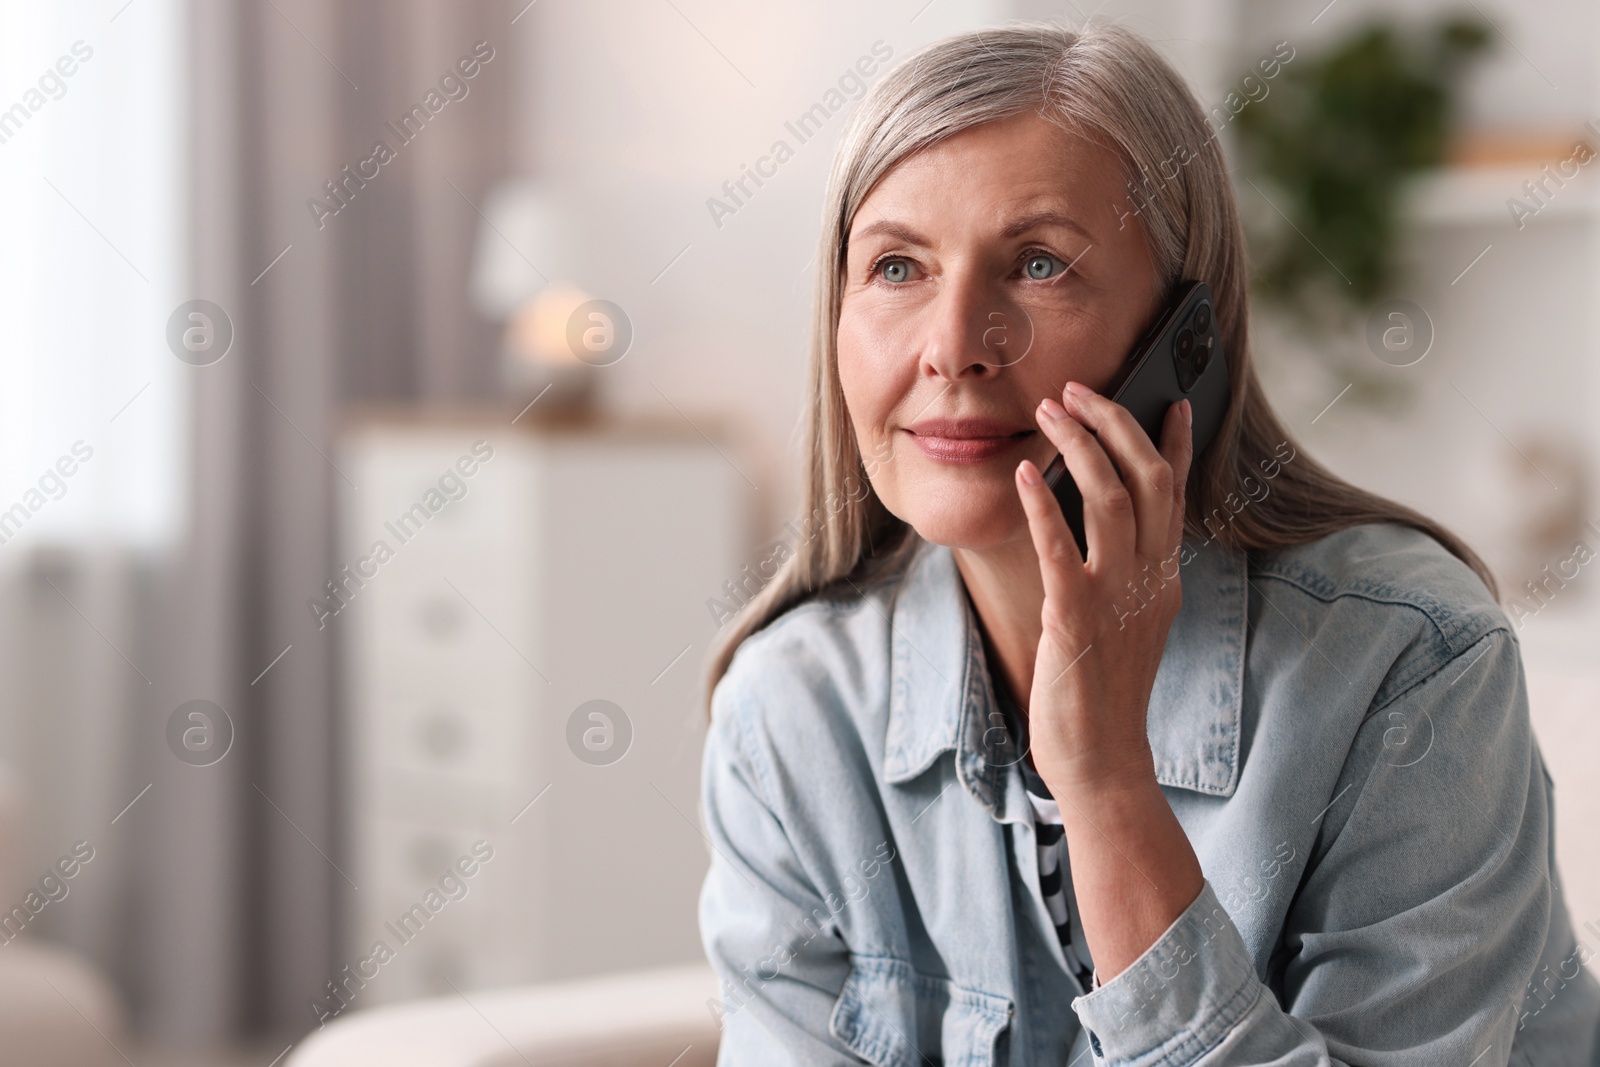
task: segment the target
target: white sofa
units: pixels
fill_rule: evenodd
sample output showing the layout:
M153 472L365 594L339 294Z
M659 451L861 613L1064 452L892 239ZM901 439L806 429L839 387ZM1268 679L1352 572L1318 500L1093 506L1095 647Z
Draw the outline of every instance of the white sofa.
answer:
M0 940L0 1062L35 1067L103 1067L124 1061L110 1043L124 1044L125 1012L116 991L97 970L71 953L48 944L29 931L8 942ZM22 818L11 774L0 766L0 914L22 903L34 879L44 873L25 869L21 856Z
M304 1041L286 1062L285 1067L528 1067L713 1067L720 1033L708 1004L716 994L716 981L709 965L702 964L482 992L468 992L351 1013L329 1023Z
M0 1062L37 1067L106 1067L124 1062L110 1042L123 1046L123 1013L116 993L98 972L66 951L18 940L0 948Z

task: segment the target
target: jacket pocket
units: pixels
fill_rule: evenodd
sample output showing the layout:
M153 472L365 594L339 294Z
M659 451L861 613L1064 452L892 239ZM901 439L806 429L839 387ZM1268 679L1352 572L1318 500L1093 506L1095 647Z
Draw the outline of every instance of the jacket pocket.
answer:
M950 980L922 974L897 957L856 957L831 1017L829 1031L849 1049L878 1067L993 1067L996 1041L1009 1025L1013 1007L1008 999L957 985Z

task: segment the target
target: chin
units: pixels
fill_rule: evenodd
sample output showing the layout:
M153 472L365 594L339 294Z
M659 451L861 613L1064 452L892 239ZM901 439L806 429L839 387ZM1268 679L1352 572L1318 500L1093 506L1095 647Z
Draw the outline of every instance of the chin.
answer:
M914 528L923 539L947 547L977 550L991 548L1028 534L1026 517L1008 473L998 484L988 478L978 485L967 479L958 484L920 487L894 510L895 514Z

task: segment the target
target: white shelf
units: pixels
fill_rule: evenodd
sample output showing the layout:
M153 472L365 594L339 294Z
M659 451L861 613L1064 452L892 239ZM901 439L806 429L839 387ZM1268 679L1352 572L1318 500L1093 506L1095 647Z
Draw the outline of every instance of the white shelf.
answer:
M1542 176L1538 166L1531 164L1509 166L1450 168L1417 179L1407 193L1404 216L1416 224L1427 226L1516 224L1507 201L1514 198L1530 203L1522 184ZM1524 216L1525 226L1557 221L1581 221L1600 220L1600 179L1589 174L1590 167L1584 167L1562 187L1553 189L1544 206L1531 216Z

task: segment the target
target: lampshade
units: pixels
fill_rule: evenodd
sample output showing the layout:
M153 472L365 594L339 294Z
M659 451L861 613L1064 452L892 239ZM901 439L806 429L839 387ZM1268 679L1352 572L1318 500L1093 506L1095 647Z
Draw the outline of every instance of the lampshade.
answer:
M534 179L516 178L500 183L486 196L477 235L469 287L474 304L485 317L505 323L501 355L502 386L518 404L538 399L537 417L586 409L592 400L594 370L572 350L567 327L574 312L592 298L582 287L570 279L571 213L559 210L554 192Z
M510 179L494 187L484 200L476 240L469 289L474 305L486 317L498 321L507 319L549 282L571 276L571 234L566 218L559 209L552 191L535 179Z

